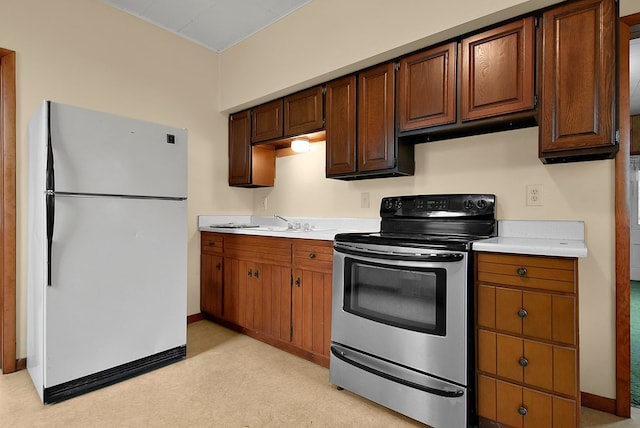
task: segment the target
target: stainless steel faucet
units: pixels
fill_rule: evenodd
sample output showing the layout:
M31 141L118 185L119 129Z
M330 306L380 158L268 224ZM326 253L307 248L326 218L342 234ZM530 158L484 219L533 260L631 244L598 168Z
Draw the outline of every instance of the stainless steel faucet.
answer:
M275 214L274 213L274 218L282 220L288 223L289 223L289 220L279 215Z

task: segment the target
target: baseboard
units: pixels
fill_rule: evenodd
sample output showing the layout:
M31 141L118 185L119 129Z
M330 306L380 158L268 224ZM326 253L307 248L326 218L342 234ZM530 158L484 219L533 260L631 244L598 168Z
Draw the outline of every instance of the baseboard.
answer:
M581 404L582 406L612 414L616 415L616 400L584 392L581 392Z
M202 313L198 313L196 314L188 315L187 318L187 324L189 324L199 321L206 319Z

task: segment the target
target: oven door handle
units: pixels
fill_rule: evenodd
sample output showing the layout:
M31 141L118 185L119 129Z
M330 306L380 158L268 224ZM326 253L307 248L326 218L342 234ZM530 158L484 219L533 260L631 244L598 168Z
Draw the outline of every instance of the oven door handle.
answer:
M464 395L464 389L455 387L424 374L391 363L386 361L368 356L333 343L330 348L333 355L346 363L373 374L403 385L429 393L448 398L457 398ZM408 379L409 376L415 378L412 380ZM405 376L401 377L403 373Z
M337 252L356 256L361 256L365 257L370 256L374 256L380 259L392 260L413 261L435 262L446 263L458 262L464 260L464 255L460 253L409 253L377 251L360 248L354 249L354 248L337 243L334 244L334 248Z

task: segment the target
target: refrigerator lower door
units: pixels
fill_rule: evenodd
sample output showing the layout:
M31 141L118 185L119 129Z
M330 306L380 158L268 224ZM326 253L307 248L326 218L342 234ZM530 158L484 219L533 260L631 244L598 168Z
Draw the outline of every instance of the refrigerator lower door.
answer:
M45 286L44 300L44 389L72 380L86 376L186 344L186 324L187 240L186 201L98 197L56 196L52 256L52 286Z

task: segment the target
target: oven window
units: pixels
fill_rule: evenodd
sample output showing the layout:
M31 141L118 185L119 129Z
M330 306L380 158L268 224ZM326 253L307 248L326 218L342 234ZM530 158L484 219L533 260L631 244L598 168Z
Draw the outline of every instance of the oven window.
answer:
M444 336L446 331L445 321L446 317L446 268L410 268L385 265L346 258L345 267L344 310L353 314L400 328Z

